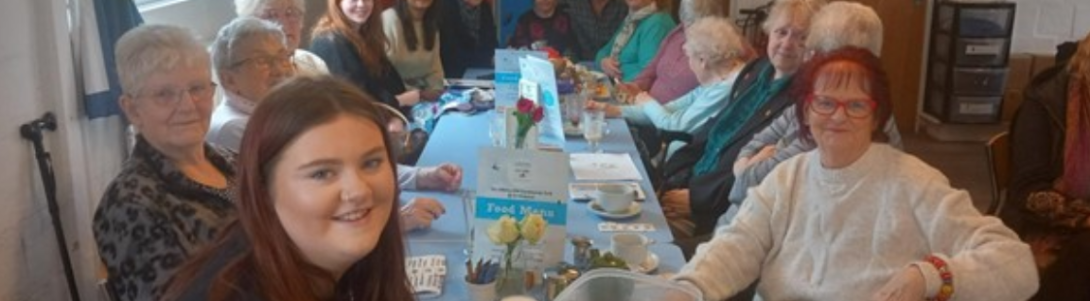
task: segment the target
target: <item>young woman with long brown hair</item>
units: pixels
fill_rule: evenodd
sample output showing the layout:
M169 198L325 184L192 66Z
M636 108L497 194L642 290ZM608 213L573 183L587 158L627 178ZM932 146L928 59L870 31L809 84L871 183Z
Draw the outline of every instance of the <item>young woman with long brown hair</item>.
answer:
M181 268L166 295L169 300L408 300L413 298L404 268L404 244L398 224L398 211L394 210L398 193L393 156L385 129L386 114L373 103L371 98L346 82L327 77L298 77L274 89L255 111L246 130L240 150L238 204L238 221L226 230L215 245L196 256ZM345 132L358 133L360 139L342 139Z
M408 86L424 91L424 99L437 99L444 87L444 72L440 54L440 41L438 36L439 12L438 0L400 0L392 7L382 12L381 16L384 32L389 42L386 53L394 66L402 76Z
M374 96L380 101L401 110L404 115L413 116L408 108L421 100L420 91L407 89L401 76L386 55L385 49L389 46L376 6L375 0L327 0L327 12L319 20L313 31L310 49L327 63L331 74L346 79L364 91Z

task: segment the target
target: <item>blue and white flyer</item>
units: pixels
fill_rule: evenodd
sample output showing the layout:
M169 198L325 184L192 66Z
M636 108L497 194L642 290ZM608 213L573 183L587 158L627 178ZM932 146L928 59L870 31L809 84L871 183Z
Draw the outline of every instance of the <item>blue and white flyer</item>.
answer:
M563 116L560 106L559 97L555 74L554 65L546 59L532 56L527 56L520 59L520 66L522 78L537 85L538 104L544 108L544 118L538 125L538 144L547 148L563 150L565 143L565 136L563 130Z
M566 235L569 167L567 163L568 159L566 153L486 147L480 150L479 157L477 190L472 223L473 239L472 255L474 259L501 260L510 253L510 246L518 246L513 263L514 267L537 270L559 263L563 256Z
M517 101L519 97L519 81L522 77L520 67L521 69L519 58L530 56L544 59L547 58L547 53L538 51L503 49L495 49L495 76L494 80L495 92L495 106L515 107Z

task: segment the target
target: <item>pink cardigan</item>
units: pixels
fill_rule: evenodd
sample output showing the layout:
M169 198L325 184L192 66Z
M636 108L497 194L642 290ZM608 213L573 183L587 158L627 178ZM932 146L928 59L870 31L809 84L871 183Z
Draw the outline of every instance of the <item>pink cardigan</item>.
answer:
M686 39L683 25L679 25L670 32L660 45L660 50L648 65L632 82L648 93L661 104L666 104L688 93L699 85L696 76L689 67L688 58L683 49Z

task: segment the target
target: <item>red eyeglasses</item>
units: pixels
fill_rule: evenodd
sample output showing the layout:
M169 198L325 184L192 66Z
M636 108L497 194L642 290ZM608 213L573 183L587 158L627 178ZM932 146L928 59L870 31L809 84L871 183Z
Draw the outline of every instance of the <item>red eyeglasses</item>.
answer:
M852 99L844 100L826 96L814 95L810 95L806 101L811 111L824 116L829 116L835 113L837 109L843 107L845 114L850 117L855 118L866 118L873 114L877 107L877 103L868 98L860 99Z

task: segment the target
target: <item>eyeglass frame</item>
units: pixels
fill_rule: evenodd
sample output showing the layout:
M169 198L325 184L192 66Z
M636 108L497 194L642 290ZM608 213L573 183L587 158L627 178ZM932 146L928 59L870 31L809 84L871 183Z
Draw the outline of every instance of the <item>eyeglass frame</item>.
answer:
M150 97L155 105L164 106L175 107L180 103L184 96L189 96L190 101L194 98L211 98L214 94L218 84L210 81L203 85L192 85L184 89L171 87L167 87L159 90L149 95L139 92L135 94L127 93L125 94L135 99ZM199 94L201 93L208 93L206 94Z
M877 104L872 98L864 98L849 100L844 100L832 97L812 94L806 98L806 103L808 110L822 116L832 116L839 110L843 109L845 115L852 118L860 119L872 116L877 109ZM831 111L823 112L817 109L813 102L820 97L830 99L835 105ZM866 104L869 110L864 110L865 114L853 114L849 105L857 101L861 101Z
M262 19L273 20L282 20L298 22L303 20L304 14L303 10L299 9L295 7L291 7L285 10L275 9L266 9L256 15ZM284 17L283 19L280 17Z
M231 69L237 68L251 62L258 63L254 66L266 71L270 70L276 64L278 64L285 69L294 69L293 59L293 53L286 50L277 55L259 55L240 60L230 65Z

